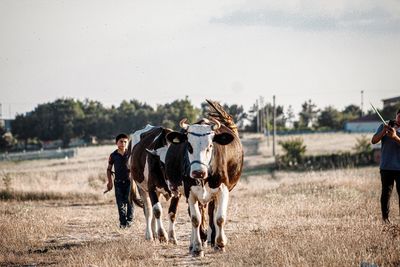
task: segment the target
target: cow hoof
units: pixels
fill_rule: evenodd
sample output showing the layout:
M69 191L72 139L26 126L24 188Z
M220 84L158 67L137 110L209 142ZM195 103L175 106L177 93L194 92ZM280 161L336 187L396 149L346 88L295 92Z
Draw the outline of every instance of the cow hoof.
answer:
M168 242L168 238L167 238L164 236L159 236L159 239L160 243L167 243Z
M178 243L176 239L172 238L169 240L169 244L170 243L174 245L178 245L176 244Z
M204 251L202 250L200 251L193 251L191 252L193 257L204 257Z
M217 245L214 246L214 251L219 252L225 252L225 247L221 247Z

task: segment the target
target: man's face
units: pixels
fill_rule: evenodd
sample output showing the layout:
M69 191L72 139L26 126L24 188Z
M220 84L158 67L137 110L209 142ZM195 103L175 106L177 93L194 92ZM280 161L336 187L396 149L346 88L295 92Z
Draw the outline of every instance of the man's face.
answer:
M119 150L123 150L123 152L126 148L128 143L128 139L126 138L120 138L117 142L117 146Z
M397 125L400 125L400 114L399 112L396 116L396 121Z

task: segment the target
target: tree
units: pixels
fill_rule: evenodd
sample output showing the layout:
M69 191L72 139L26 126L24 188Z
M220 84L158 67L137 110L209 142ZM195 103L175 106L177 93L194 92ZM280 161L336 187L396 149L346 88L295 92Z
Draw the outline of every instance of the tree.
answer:
M318 123L318 127L323 128L338 130L342 128L342 126L341 113L336 109L332 106L328 106L323 110L320 113L317 119Z
M199 109L194 107L186 95L185 99L177 100L173 101L172 103L168 103L163 105L158 105L156 111L157 118L156 124L159 125L165 125L163 124L171 125L170 121L171 122L175 122L175 127L179 127L179 123L183 118L187 118L189 122L193 123L194 122L199 119L200 111Z
M313 104L310 98L309 100L303 103L301 112L299 114L300 119L299 120L299 127L304 128L309 128L313 126L317 117L317 115L319 111L314 103Z
M113 115L114 126L113 128L114 134L121 132L131 133L139 129L143 128L147 124L158 124L153 121L152 122L154 110L151 106L146 103L143 103L135 99L133 99L128 102L124 100L116 109Z
M16 143L16 141L11 132L7 132L4 128L5 127L0 126L0 151L8 151L12 149L13 145L17 144Z
M294 120L295 116L294 113L293 108L290 104L286 112L286 122L289 124L288 127L291 128L294 126Z
M35 114L32 112L25 115L23 114L18 114L11 124L12 134L19 140L23 141L25 149L27 148L28 140L32 138L34 138L38 136L37 131L38 120L36 119Z
M90 138L88 137L94 136L100 139L109 139L113 137L113 116L115 113L115 108L108 109L104 107L102 103L86 99L82 104L82 108L84 116L76 121L74 127L76 133L85 138Z

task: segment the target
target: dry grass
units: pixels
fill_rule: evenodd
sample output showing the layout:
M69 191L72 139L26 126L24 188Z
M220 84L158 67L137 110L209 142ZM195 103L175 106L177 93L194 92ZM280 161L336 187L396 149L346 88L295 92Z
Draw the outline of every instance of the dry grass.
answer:
M21 193L38 192L65 196L60 199L52 199L41 201L0 201L0 266L41 265L72 266L191 266L196 265L233 266L360 266L361 262L376 263L380 266L400 266L400 235L398 201L396 196L393 200L391 214L393 225L387 227L381 223L379 202L380 190L379 173L376 167L315 172L281 172L269 173L261 168L256 171L246 172L242 180L231 194L226 228L229 241L226 254L217 253L206 247L204 258L192 258L188 251L190 225L187 214L187 205L183 198L180 203L177 227L179 245L164 244L144 241L144 218L142 210L136 208L135 225L123 231L118 228L117 210L115 206L113 193L103 195L102 191L105 185L103 181L108 154L114 149L110 147L81 149L78 157L67 161L59 160L11 163L0 163L1 170L11 175L12 191Z

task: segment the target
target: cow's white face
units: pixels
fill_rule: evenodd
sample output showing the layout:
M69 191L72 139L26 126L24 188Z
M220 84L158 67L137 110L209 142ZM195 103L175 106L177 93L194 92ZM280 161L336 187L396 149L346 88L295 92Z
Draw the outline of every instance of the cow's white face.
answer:
M209 165L210 165L213 153L213 141L215 134L210 125L204 125L195 124L189 126L187 130L188 154L190 165L190 176L193 178L200 178L202 179L207 178L208 174Z

